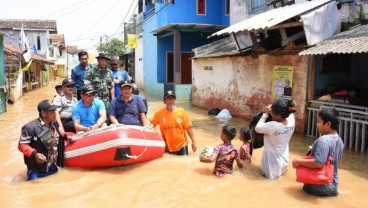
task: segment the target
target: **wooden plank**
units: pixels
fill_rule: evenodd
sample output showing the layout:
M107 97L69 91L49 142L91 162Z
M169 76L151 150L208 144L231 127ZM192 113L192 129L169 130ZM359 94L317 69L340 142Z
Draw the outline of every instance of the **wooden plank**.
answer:
M285 28L292 27L303 26L303 23L301 22L291 22L287 23L283 23L275 25L271 27L267 28L267 30L271 30Z

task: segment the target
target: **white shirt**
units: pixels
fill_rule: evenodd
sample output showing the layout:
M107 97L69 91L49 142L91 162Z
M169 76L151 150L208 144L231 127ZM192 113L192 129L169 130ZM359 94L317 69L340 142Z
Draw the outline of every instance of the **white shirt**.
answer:
M260 167L262 172L266 177L271 179L275 179L279 177L286 172L288 164L289 152L289 142L292 135L295 129L295 121L294 114L290 114L287 119L287 125L276 121L264 122L268 117L268 115L264 113L254 129L259 133L264 134L264 149L261 161Z

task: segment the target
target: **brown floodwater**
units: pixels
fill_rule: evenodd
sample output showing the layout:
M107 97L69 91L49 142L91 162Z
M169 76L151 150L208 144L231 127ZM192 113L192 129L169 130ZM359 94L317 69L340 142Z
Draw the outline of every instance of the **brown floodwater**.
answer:
M228 207L232 206L243 207L270 207L307 208L319 206L324 208L333 207L349 208L354 207L368 207L368 164L367 155L346 150L340 166L339 173L340 179L339 196L328 198L310 196L301 191L302 184L295 182L295 172L290 163L288 172L277 180L269 180L258 175L262 149L256 149L253 154L252 163L240 170L235 166L234 174L219 178L210 175L214 164L199 163L198 157L201 149L208 145L214 146L220 143L220 130L224 124L230 124L238 127L248 126L249 122L239 118L232 118L228 122L220 121L213 117L208 115L206 110L197 107L191 106L189 102L178 102L179 106L183 107L188 111L193 123L193 128L198 146L198 151L187 156L181 156L166 155L156 160L140 164L91 170L61 168L57 174L41 179L29 182L25 181L26 177L26 167L23 162L23 158L17 147L21 126L38 117L36 106L41 99L52 99L54 92L52 85L26 93L23 98L8 106L8 111L0 116L0 207L131 207ZM291 140L290 147L290 160L301 155L305 154L308 145L312 145L313 139L294 134ZM152 116L154 111L164 106L160 98L148 98L149 106L148 117ZM233 143L239 148L241 142L236 138Z

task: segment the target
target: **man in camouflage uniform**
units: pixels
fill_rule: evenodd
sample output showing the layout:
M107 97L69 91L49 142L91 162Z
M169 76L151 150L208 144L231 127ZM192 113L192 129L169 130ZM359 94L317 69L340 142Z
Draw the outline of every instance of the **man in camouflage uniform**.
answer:
M86 79L89 83L93 85L96 90L98 90L96 97L100 99L105 103L106 109L108 109L110 102L111 99L114 99L114 89L113 76L111 70L107 67L107 63L110 59L103 53L98 53L100 54L96 57L98 61L98 65L87 72Z

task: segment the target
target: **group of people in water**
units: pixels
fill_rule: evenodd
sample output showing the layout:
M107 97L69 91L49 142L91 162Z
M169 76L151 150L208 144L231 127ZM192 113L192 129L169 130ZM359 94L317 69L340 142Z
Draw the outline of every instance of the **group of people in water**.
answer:
M18 148L24 155L24 160L28 170L27 173L28 181L55 173L58 169L56 165L62 164L58 145L64 141L58 138L67 140L72 143L76 141L68 132L77 133L86 132L109 125L122 124L144 126L153 128L158 125L166 144L166 152L177 155L189 155L187 134L191 141L191 148L194 153L197 149L196 141L192 128L192 123L186 111L176 105L176 94L172 91L166 91L163 97L165 107L157 111L149 121L147 117L147 100L137 92L137 86L130 82L127 72L120 68L118 56L108 57L101 52L97 57L98 63L94 68L88 62L88 53L83 51L78 54L80 63L72 71L72 78L65 78L60 85L55 88L58 93L51 103L47 100L41 101L38 105L39 118L23 126ZM294 106L292 102L284 99L278 99L271 105L266 106L263 114L255 127L255 131L264 134L264 147L260 167L261 175L270 179L277 179L287 171L289 160L289 143L295 128ZM295 159L291 162L294 168L300 165L312 168L321 168L326 161L328 156L332 155L334 159L334 179L332 183L319 185L311 184L304 184L303 189L308 193L323 196L336 196L338 192L338 164L343 152L343 143L337 132L339 121L338 112L334 109L322 109L319 113L317 127L322 136L312 145L310 153L314 159ZM222 176L232 173L234 160L241 169L245 165L252 162L252 139L247 128L241 128L239 138L243 143L240 149L236 149L231 142L235 138L237 130L234 126L226 125L222 128L220 136L222 143L216 146L211 156L200 158L201 162L215 162L213 174L217 176ZM106 66L110 60L111 70ZM268 117L272 117L272 121L266 122Z
M264 145L260 168L260 173L265 177L271 179L277 179L287 171L289 160L289 143L295 128L294 105L290 100L278 99L271 105L266 106L265 111L255 127L255 131L264 135ZM308 168L322 168L330 155L334 158L332 162L334 166L333 179L331 183L321 184L304 184L303 190L310 194L320 196L337 196L339 180L338 173L338 164L342 157L344 146L343 142L337 132L339 125L339 114L337 110L333 108L323 108L318 115L317 128L322 136L318 138L310 148L308 155L313 156L310 158L301 158L292 160L293 169L299 166L304 166ZM225 125L222 129L220 136L222 143L218 145L214 148L213 153L210 157L200 157L200 161L210 163L215 161L215 166L212 174L218 176L222 176L233 172L233 164L235 160L239 168L242 168L244 164L251 162L252 152L252 139L248 129L244 127L240 129L240 134L239 138L243 143L239 150L234 147L231 142L236 136L236 127ZM266 122L269 116L273 117L271 121Z

